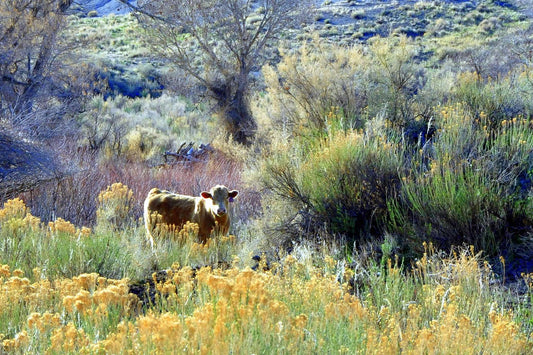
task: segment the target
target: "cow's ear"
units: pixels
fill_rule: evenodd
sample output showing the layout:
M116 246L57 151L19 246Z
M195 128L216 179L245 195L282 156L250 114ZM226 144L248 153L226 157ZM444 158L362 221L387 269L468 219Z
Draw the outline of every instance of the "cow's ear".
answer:
M203 199L208 199L212 198L212 195L208 192L204 191L202 192L201 193L201 197L205 198Z
M233 202L233 199L238 195L238 191L237 190L233 190L228 193L229 198L229 202Z

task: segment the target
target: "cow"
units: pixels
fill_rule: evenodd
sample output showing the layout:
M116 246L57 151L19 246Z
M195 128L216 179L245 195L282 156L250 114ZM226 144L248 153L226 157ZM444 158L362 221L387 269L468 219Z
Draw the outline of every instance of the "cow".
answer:
M178 194L156 188L151 189L144 203L144 217L148 240L153 250L154 246L154 231L159 223L165 224L175 231L181 230L186 223L190 222L198 225L198 235L201 242L205 244L213 232L223 235L228 233L230 225L230 217L228 211L229 204L238 194L237 190L228 190L228 188L222 185L217 185L208 191L201 192L200 196L196 197Z

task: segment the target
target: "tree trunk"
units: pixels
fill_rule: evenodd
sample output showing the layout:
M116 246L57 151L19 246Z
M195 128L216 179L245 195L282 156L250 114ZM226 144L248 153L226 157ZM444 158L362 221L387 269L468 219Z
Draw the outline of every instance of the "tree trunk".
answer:
M257 127L257 125L252 115L246 98L244 92L237 91L232 98L224 113L224 118L229 131L232 135L234 140L239 143L247 145L251 144L253 141Z
M237 79L229 80L224 83L219 83L219 85L212 85L209 89L217 102L225 128L232 136L235 141L241 144L248 145L252 143L256 133L257 125L251 113L247 99L248 79L248 75L244 69Z

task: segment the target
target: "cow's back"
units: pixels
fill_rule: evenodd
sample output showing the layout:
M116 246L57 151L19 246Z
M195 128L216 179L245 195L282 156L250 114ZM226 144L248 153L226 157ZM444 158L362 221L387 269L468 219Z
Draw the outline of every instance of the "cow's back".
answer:
M160 217L162 222L166 224L180 226L180 227L188 221L192 221L196 205L196 198L191 196L181 195L173 193L168 191L156 189L152 189L147 198L145 205L145 213L148 212L149 216L157 213Z

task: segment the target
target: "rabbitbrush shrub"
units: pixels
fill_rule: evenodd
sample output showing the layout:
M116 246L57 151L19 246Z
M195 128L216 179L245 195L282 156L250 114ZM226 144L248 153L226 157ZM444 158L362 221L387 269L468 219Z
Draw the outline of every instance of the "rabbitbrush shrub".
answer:
M448 250L455 245L472 245L494 257L505 248L531 245L532 199L532 159L533 137L531 133L531 121L521 118L501 121L499 125L495 123L482 112L479 116L472 116L461 104L450 107L443 107L440 112L436 137L420 153L419 160L414 159L411 171L402 178L401 199L391 202L389 212L390 222L389 231L398 234L410 250L418 250L421 240L433 241L437 247Z

